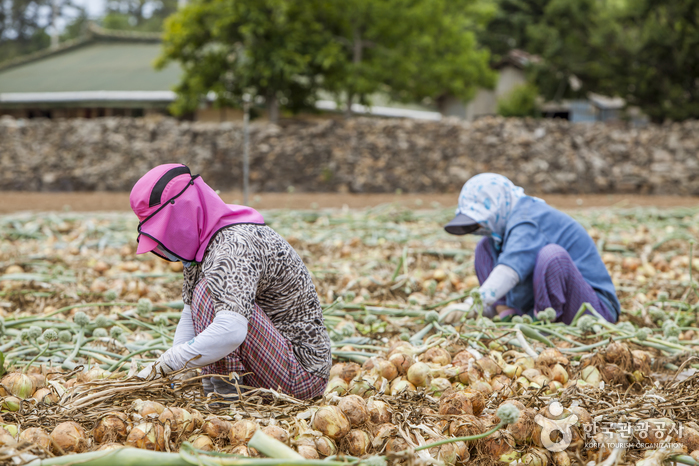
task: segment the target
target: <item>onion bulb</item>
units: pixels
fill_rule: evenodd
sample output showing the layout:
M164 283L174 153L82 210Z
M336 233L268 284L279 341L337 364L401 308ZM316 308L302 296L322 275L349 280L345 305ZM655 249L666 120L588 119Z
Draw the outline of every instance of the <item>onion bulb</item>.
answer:
M310 446L306 445L301 445L297 446L298 453L305 459L312 460L316 460L320 459L318 452L315 447Z
M411 365L407 372L407 380L411 383L417 387L423 387L428 385L430 381L431 377L431 369L429 365L423 362L418 362L412 365Z
M255 432L259 429L259 425L255 422L250 420L240 420L233 423L230 430L229 440L232 445L245 444L251 439Z
M405 375L409 369L414 363L414 359L410 354L400 353L395 353L389 356L389 362L393 364L396 368L399 375Z
M474 414L473 407L471 403L471 400L463 390L459 392L448 392L442 395L439 402L439 415L453 415Z
M9 374L2 378L1 383L8 393L22 400L31 397L35 390L35 384L32 378L24 374L18 372Z
M392 437L387 440L385 448L385 451L395 453L403 451L409 448L409 446L403 438L399 437Z
M478 417L468 414L459 416L449 425L449 434L454 437L465 437L482 434L486 431L484 423Z
M109 412L100 419L95 426L92 431L94 439L98 443L120 441L124 440L127 435L127 417L124 413L118 412Z
M40 447L44 450L49 451L52 445L50 436L43 429L34 427L26 429L19 435L19 439L27 442L31 443Z
M216 449L212 440L208 435L204 434L198 434L191 436L188 440L192 445L195 449L205 451L215 451Z
M15 439L10 433L8 430L3 427L0 427L0 446L13 446L17 443Z
M600 371L595 367L591 365L582 369L581 373L581 377L583 381L591 385L596 388L598 388L601 381L602 381Z
M452 443L448 443L442 445L430 448L428 451L431 457L437 460L442 462L446 466L452 466L456 464L457 458L457 450L456 446ZM441 438L437 439L434 439L435 441L443 439Z
M343 380L343 379L339 377L334 378L329 380L328 384L324 392L326 395L333 392L343 396L347 392L349 388L348 383Z
M447 390L451 388L451 384L448 379L440 377L431 380L430 384L429 389L433 396L437 397L441 397L442 394Z
M250 449L245 445L237 445L230 449L230 453L234 455L236 455L244 457L251 457L252 455Z
M80 453L86 450L88 445L87 437L84 429L77 423L73 421L67 421L59 424L54 428L50 435L52 441L54 446L66 453Z
M452 360L452 364L455 366L468 366L468 361L473 360L475 361L475 357L468 351L464 350L456 354Z
M556 348L546 348L538 355L536 359L536 364L544 366L550 366L556 364L567 365L569 362L567 358Z
M412 383L400 377L395 379L394 379L390 386L390 391L391 395L397 395L405 391L416 391L416 387Z
M45 387L46 385L46 378L42 373L38 373L34 372L32 373L28 373L27 376L30 377L33 381L35 390L37 390Z
M333 440L326 436L321 436L314 439L314 443L317 451L321 456L326 457L336 455L338 450L336 445Z
M312 425L314 429L319 431L332 439L337 440L345 436L350 431L350 422L338 407L332 406L323 406L316 412L313 418Z
M173 438L175 438L181 434L190 434L194 429L194 422L190 413L184 409L176 407L171 407L164 410L159 417L159 421L164 425L169 423Z
M16 412L19 411L22 400L16 397L12 396L8 396L3 399L1 404L0 409L5 410L12 412Z
M511 454L514 450L515 442L510 433L504 430L499 430L482 440L481 449L483 453L495 461L499 461L501 457Z
M556 381L562 384L566 384L569 379L569 374L563 366L559 364L554 364L551 368L550 372L552 380Z
M262 428L261 430L262 432L278 441L287 445L289 444L289 435L287 431L280 427L271 425Z
M443 348L439 347L434 347L429 349L422 355L421 360L426 363L431 363L435 364L439 366L445 366L452 363L452 359L448 351Z
M147 422L143 422L133 427L126 440L125 445L138 448L154 451L161 451L165 450L165 441L166 443L164 428L159 424Z
M379 400L371 399L367 402L367 408L369 415L370 420L373 424L377 424L391 423L392 417L389 407L385 402Z
M194 428L199 428L203 425L204 421L203 415L197 410L193 408L188 408L188 412L191 414L194 425Z
M390 382L398 376L398 370L394 364L387 360L382 358L371 358L374 359L373 364L373 371L375 372L385 379Z
M540 448L531 448L527 453L522 456L521 461L525 466L547 466L549 462L548 456L545 451Z
M354 429L349 432L345 438L348 451L351 456L360 457L367 453L371 444L371 439L369 435L365 430Z
M372 447L380 452L382 450L386 442L392 437L398 434L397 426L389 423L380 425L376 428L372 442Z
M51 405L55 404L59 401L59 397L52 390L48 388L41 388L36 390L32 396L32 398L38 403L43 403L47 405Z
M99 451L111 451L123 448L126 447L122 444L118 443L107 443L102 445L96 450Z
M138 414L143 418L155 418L159 417L161 413L165 410L165 406L160 403L152 401L145 401L138 399L132 403L131 408L134 411Z
M207 417L204 422L202 426L202 432L204 433L213 439L218 439L229 438L231 430L231 423L212 415Z
M571 461L569 456L566 451L560 451L552 453L553 462L555 466L571 466Z
M357 427L363 425L368 420L369 416L366 403L362 397L355 395L347 395L349 396L342 397L337 406L350 422L351 427ZM322 450L318 449L322 455Z

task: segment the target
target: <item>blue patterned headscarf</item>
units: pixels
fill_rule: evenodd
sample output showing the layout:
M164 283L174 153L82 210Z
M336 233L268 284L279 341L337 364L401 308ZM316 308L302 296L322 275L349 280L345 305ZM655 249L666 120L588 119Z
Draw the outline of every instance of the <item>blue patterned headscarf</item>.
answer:
M481 228L472 234L492 237L497 249L500 250L507 222L517 201L525 196L523 188L514 185L509 179L501 175L490 173L483 173L473 177L466 182L461 191L458 203L457 214L464 214L480 224Z

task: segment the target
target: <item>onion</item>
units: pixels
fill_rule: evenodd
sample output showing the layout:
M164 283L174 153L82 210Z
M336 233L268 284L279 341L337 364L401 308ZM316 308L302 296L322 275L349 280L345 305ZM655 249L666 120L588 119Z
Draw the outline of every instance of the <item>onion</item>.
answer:
M699 461L699 450L695 450L690 453L690 455L695 461Z
M124 413L118 412L109 412L99 420L93 429L92 433L95 440L98 443L121 441L125 439L127 435L127 417Z
M197 410L193 408L189 408L188 411L191 414L194 425L195 428L199 428L203 425L204 421L203 415Z
M347 392L349 388L348 383L343 380L341 377L336 377L329 380L328 384L324 392L326 395L333 392L343 396Z
M19 435L19 439L27 442L31 443L40 447L44 450L49 451L52 445L50 436L43 429L34 427L25 430Z
M391 423L392 417L389 407L385 402L378 400L370 399L367 403L367 408L369 416L370 421L374 424L378 424Z
M389 423L385 423L378 426L374 434L374 438L372 440L372 447L381 452L388 439L398 434L397 426Z
M321 456L326 457L336 455L338 450L333 440L326 436L321 436L314 439L315 446L317 451Z
M395 366L397 370L399 375L405 375L414 362L414 359L411 355L403 353L395 353L389 356L389 362Z
M316 412L313 418L312 425L314 429L319 431L332 439L337 440L345 436L350 431L350 423L340 409L334 406L323 406Z
M213 442L211 438L205 434L199 434L191 436L188 440L190 444L191 443L193 447L199 450L206 451L215 451L216 449Z
M362 397L355 395L349 395L341 398L337 406L350 422L351 427L357 427L363 425L368 420L369 416L366 403ZM318 448L319 452L323 454L320 448Z
M535 362L539 365L546 366L550 366L557 363L563 365L567 365L569 362L567 358L556 348L545 348L537 357Z
M485 408L486 399L483 393L479 391L475 390L468 390L468 389L461 392L467 397L471 404L472 410L474 415L480 416Z
M83 378L84 382L89 382L97 380L101 380L109 378L111 376L111 372L102 369L96 366L90 369L90 370L83 374Z
M390 382L398 376L398 370L394 364L389 361L385 359L379 358L370 358L374 360L373 362L373 370L386 380Z
M17 443L15 439L10 433L8 430L3 427L0 427L0 446L13 446Z
M407 390L410 391L416 391L416 387L408 381L399 377L399 378L394 379L390 386L390 391L391 395L397 395Z
M464 437L482 434L486 431L484 423L477 417L469 414L458 416L449 426L449 434L454 437Z
M255 432L259 429L259 425L255 422L250 420L240 420L233 423L230 430L229 438L231 445L246 444L251 439Z
M651 370L652 359L651 355L647 352L642 350L632 350L631 352L632 356L633 368L639 371L645 375L650 374Z
M537 369L531 368L533 369L527 369L522 372L522 376L526 378L528 381L533 382L538 377L542 375L541 371Z
M467 366L460 366L458 369L458 374L457 376L459 381L464 384L470 384L482 379L483 375L482 369L474 362L470 361Z
M34 372L35 373L28 373L27 376L33 380L34 384L34 388L37 390L45 387L46 385L46 378L42 373L38 373Z
M502 371L501 367L489 356L484 356L476 361L476 364L483 370L485 378L489 379L493 376L500 374Z
M431 370L430 366L423 362L418 362L409 367L407 374L407 380L411 383L417 387L423 387L428 385L431 378Z
M545 417L549 419L556 420L561 420L569 417L572 413L568 408L564 408L561 406L562 411L558 414L553 414L551 411L551 404L540 409L539 413Z
M132 402L131 409L133 410L142 417L145 418L151 417L152 418L157 418L165 410L165 406L160 403L152 401L143 401L139 399Z
M59 424L54 428L50 435L52 441L54 446L66 453L80 453L86 450L88 446L87 436L84 429L77 423L73 421L67 421Z
M504 430L499 430L482 440L481 450L484 454L491 458L495 461L499 461L501 457L511 454L514 450L515 442L510 433Z
M557 363L551 367L550 373L551 375L551 379L560 383L563 384L567 383L569 379L569 375L565 368L561 365Z
M55 404L59 401L59 397L49 388L42 388L35 391L32 397L37 403L43 403L47 405L51 405Z
M575 425L582 426L589 425L593 422L592 417L588 411L584 408L580 406L570 406L570 411L578 417L578 421Z
M459 392L448 392L442 395L439 401L439 415L454 415L473 414L474 412L470 397L463 391Z
M437 460L442 462L446 466L452 466L456 464L457 458L457 450L456 446L452 443L448 443L442 445L430 448L428 451L431 457ZM438 439L433 439L434 441L443 440L442 438L436 438Z
M207 417L202 427L202 432L204 433L213 439L217 439L228 438L230 435L232 424L213 415Z
M261 430L262 432L278 441L287 445L289 444L289 436L288 432L280 427L271 425L262 428Z
M159 424L147 422L142 422L132 428L124 445L153 451L161 451L165 450L165 435L164 428Z
M602 367L600 372L603 380L607 383L615 385L617 384L628 385L628 381L625 373L622 368L614 364L606 364Z
M182 408L174 407L164 409L159 417L159 421L164 425L169 423L173 439L182 434L190 434L194 429L194 422L190 413Z
M389 349L388 357L394 354L402 352L408 354L414 354L415 350L414 346L409 343L405 341L398 341L392 345Z
M521 375L523 371L522 366L513 364L507 364L503 365L502 370L505 375L511 379L515 379Z
M304 445L300 445L296 447L298 452L304 459L315 460L320 459L318 452L315 447Z
M368 397L376 393L376 388L370 382L363 378L356 380L355 379L349 389L349 393L353 395L357 395L361 397Z
M571 466L571 461L569 456L567 452L565 451L560 451L552 453L553 461L554 465L557 466Z
M470 390L476 392L480 392L484 396L490 395L493 391L492 385L484 380L474 381L470 386Z
M699 431L688 426L683 426L681 432L682 436L678 436L676 440L686 446L688 451L692 452L693 451L699 450Z
M591 365L584 368L581 372L581 376L582 380L596 388L599 387L601 380L601 375L598 369Z
M456 354L452 360L452 364L456 366L467 366L470 359L475 361L475 357L468 351L464 350Z
M371 444L371 439L368 433L362 430L354 429L349 432L345 438L347 449L351 456L360 457L367 453Z
M388 452L392 452L394 453L403 451L409 448L409 446L405 440L399 437L393 437L388 439L385 446L385 450Z
M334 366L340 366L337 371L337 376L343 380L348 383L354 379L361 372L361 368L358 364L353 362L347 363L339 363Z
M432 379L430 383L429 391L431 392L433 396L437 397L441 397L446 390L451 389L451 384L448 379L440 377Z
M123 448L125 447L124 445L117 443L107 443L99 447L96 451L111 451Z
M230 449L230 454L246 457L252 457L251 452L249 448L247 446L243 445L237 445Z
M520 462L526 466L548 466L548 456L545 451L539 448L531 448L527 453L523 455Z
M452 363L452 359L448 351L443 348L438 347L434 347L429 349L424 353L420 359L426 363L433 363L439 366L445 366Z
M507 429L517 444L523 444L529 441L531 437L535 423L535 418L536 414L534 410L529 408L525 408L522 404L514 400L506 401L506 403L512 404L520 409L520 415L516 422L508 425Z
M31 397L35 390L35 385L33 379L26 375L21 373L11 373L2 378L1 383L8 393L22 400Z
M630 370L633 366L633 355L625 343L617 341L613 341L605 348L604 357L607 363L615 364L624 370Z
M12 412L16 412L19 411L21 405L21 401L23 401L18 398L13 396L9 396L4 398L1 405L0 404L0 409L5 410Z

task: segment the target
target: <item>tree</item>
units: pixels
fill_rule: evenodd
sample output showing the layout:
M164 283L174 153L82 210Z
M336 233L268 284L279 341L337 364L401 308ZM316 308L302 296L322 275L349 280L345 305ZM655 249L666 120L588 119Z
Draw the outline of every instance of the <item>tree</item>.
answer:
M497 110L499 115L506 117L518 117L537 116L539 113L536 100L539 93L537 88L534 85L527 83L515 87L507 94L498 100Z
M653 121L694 119L699 118L699 20L699 0L670 1L648 0L631 0L620 21L618 41L621 50L614 66L615 88L630 104L639 106Z
M108 29L121 30L129 30L149 32L157 32L162 31L164 20L169 16L177 11L178 0L108 0L105 17L101 20L102 26Z
M411 102L427 99L435 103L448 94L468 101L479 86L491 87L494 81L494 75L488 66L489 55L487 50L478 47L474 32L486 23L488 17L493 11L489 4L476 0L351 0L336 2L331 0L324 3L319 15L341 55L325 73L323 82L324 88L335 93L339 101L343 96L348 114L355 99L367 104L372 93L383 92L400 101Z
M45 14L48 4L48 0L15 0L10 2L0 0L0 61L6 60L24 54L33 52L49 46L50 38L46 31L48 24Z
M178 98L172 109L177 115L194 110L204 96L213 95L216 104L222 106L239 105L244 94L265 100L270 121L278 120L280 103L291 110L298 110L313 104L323 68L331 64L336 54L314 15L312 0L196 0L166 21L163 54L157 65L161 67L173 60L179 61L184 70L183 80L177 87Z

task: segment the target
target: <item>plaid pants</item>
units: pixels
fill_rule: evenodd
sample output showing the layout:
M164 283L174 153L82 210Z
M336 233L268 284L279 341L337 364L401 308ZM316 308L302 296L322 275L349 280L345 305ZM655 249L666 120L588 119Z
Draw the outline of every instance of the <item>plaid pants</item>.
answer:
M263 310L257 304L253 313L248 320L247 335L243 343L234 351L219 361L202 368L202 374L218 374L227 376L234 372L240 375L246 374L240 378L243 385L253 387L274 389L299 399L309 399L322 394L327 384L327 380L307 372L296 359L293 353L293 346L276 328ZM205 279L201 279L194 287L191 306L195 335L201 333L213 320L215 315L214 304Z
M587 302L607 320L611 322L617 321L614 315L604 304L595 291L586 281L565 249L555 244L549 244L538 252L533 274L533 288L535 307L535 311L541 311L551 306L556 311L557 321L570 324L583 303ZM495 267L495 254L487 238L483 238L478 244L475 251L475 268L478 279L481 284L485 281ZM505 305L504 298L495 303L495 305Z

